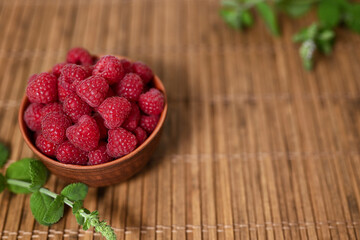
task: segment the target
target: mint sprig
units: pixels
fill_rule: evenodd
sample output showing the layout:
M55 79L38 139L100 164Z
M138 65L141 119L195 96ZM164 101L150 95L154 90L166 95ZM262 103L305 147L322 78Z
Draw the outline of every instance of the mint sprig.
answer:
M45 166L40 161L29 158L25 158L13 163L7 168L5 176L0 173L0 192L6 188L13 193L31 193L30 202L30 208L34 217L40 224L48 226L57 222L63 217L65 204L71 207L79 225L82 225L83 229L86 230L92 227L98 232L108 239L113 240L117 238L112 228L104 221L99 221L99 215L97 211L90 212L89 210L83 207L83 202L88 192L88 187L82 183L75 183L67 185L61 192L59 195L42 186L47 182L48 172Z

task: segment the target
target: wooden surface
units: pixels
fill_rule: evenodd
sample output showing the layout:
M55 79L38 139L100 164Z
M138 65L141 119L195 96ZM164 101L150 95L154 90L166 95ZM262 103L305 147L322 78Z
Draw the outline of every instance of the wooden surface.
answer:
M107 53L127 56L147 62L165 83L169 98L169 113L160 147L145 170L127 182L107 188L91 189L85 204L91 210L98 209L102 217L108 220L114 228L119 239L360 239L360 110L360 63L359 36L340 31L333 57L321 57L315 71L308 73L302 69L295 45L290 40L295 31L311 22L311 18L297 21L286 18L282 21L283 36L279 38L270 37L261 22L257 21L255 27L243 34L227 28L218 16L218 2L209 0L126 0L120 1L104 0L58 1L36 0L0 0L0 140L12 146L11 161L33 155L21 137L16 118L19 104L29 74L43 71L64 59L67 50L74 46L84 46L94 53ZM98 239L100 235L80 229L69 210L60 222L48 228L35 223L29 208L29 196L11 194L6 191L0 195L0 235L2 239ZM65 184L52 175L47 186L56 192Z

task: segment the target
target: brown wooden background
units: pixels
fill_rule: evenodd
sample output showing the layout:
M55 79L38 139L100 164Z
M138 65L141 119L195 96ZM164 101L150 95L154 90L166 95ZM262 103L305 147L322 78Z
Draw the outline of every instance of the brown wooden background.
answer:
M11 161L33 155L22 139L17 122L17 111L29 74L48 70L54 64L63 60L68 49L75 46L84 46L92 52L124 55L147 62L163 80L168 91L169 113L161 145L149 166L134 178L116 186L90 190L85 206L92 210L98 209L102 217L108 220L114 228L119 239L356 239L360 239L360 148L360 63L359 36L340 31L333 57L320 57L316 70L310 73L303 70L297 52L299 48L290 41L295 31L311 22L312 17L298 21L284 18L282 22L283 35L279 38L272 38L258 20L254 28L243 34L227 28L218 16L219 2L210 0L83 0L79 1L15 0L0 0L0 140L12 146ZM0 195L0 235L2 239L98 239L100 235L79 229L75 219L69 211L59 223L48 228L35 223L29 209L29 196L13 195L6 191ZM58 191L65 184L52 175L47 186Z

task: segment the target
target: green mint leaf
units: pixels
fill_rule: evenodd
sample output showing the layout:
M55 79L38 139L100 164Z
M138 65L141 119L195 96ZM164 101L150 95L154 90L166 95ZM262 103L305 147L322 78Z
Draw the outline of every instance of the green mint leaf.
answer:
M78 211L75 215L75 217L79 225L84 225L85 221L85 219ZM86 230L88 229L83 229Z
M53 199L50 197L42 193L38 192L35 192L31 195L30 200L30 208L33 215L36 220L41 224L47 226L51 225L44 221L43 220L44 217L49 208L50 204L51 204Z
M346 9L344 20L347 27L352 30L358 33L360 33L360 4L355 4L355 3L353 4L349 4L349 5Z
M280 33L276 16L275 17L275 13L271 6L269 5L265 2L260 2L256 4L256 8L258 12L263 19L266 25L273 35L278 36Z
M296 17L295 18L302 16L308 12L311 8L311 3L304 3L300 4L292 1L280 1L277 6L283 11L292 17Z
M9 151L5 145L1 143L0 144L0 168L4 166L4 165L8 159L9 155Z
M248 27L252 26L254 21L252 16L250 12L248 11L243 11L241 16L241 20L242 24L246 27Z
M62 218L64 211L64 196L60 195L58 195L51 203L43 218L43 221L48 224L53 224L57 222Z
M318 25L315 23L308 27L301 29L298 33L293 36L293 41L296 42L302 42L308 40L314 39L318 33Z
M318 6L317 13L319 20L323 27L332 28L336 26L340 23L341 17L340 9L336 0L324 0L320 2Z
M224 21L231 27L237 29L241 29L242 24L241 21L241 15L234 9L221 9L220 12L220 14Z
M5 189L6 185L6 179L0 172L0 193Z
M304 66L307 70L311 70L313 66L313 61L314 53L316 49L316 45L313 40L305 40L307 41L303 42L300 48L299 53L302 60Z
M34 160L30 162L30 171L31 183L30 187L29 187L31 191L36 191L38 190L46 183L48 175L48 172L46 168L43 163L37 160Z
M334 39L335 37L335 32L331 30L325 30L323 31L319 34L317 38L322 41L330 41Z
M64 188L61 192L61 196L62 195L73 201L84 200L88 192L88 186L82 183L72 183L74 184L70 184Z
M76 214L83 206L83 201L81 200L77 200L79 201L75 201L73 205L73 209L72 210L73 214Z
M7 179L11 179L22 180L27 182L31 182L30 169L30 162L34 160L34 159L29 158L25 158L13 163L7 168L6 173L6 177ZM32 192L28 189L23 187L8 184L8 188L11 192L18 193L28 193Z

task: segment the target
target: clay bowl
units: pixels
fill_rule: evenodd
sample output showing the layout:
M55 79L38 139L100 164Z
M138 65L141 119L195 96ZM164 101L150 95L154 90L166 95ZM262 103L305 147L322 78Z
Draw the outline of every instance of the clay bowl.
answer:
M30 103L25 94L22 100L19 111L18 118L20 129L24 139L27 144L31 149L40 159L51 172L67 182L81 182L93 187L98 187L112 185L128 179L141 170L148 162L159 143L168 108L165 89L160 79L156 75L154 78L154 87L163 92L165 97L165 105L157 126L155 129L142 145L136 148L134 151L127 155L107 163L91 166L81 166L61 163L43 154L36 148L32 139L32 134L26 125L23 118L25 110Z

